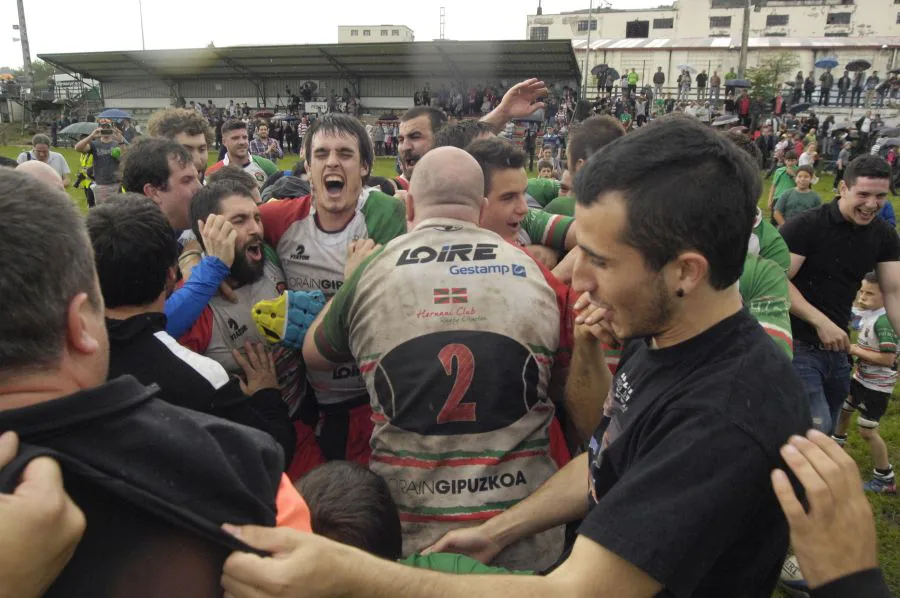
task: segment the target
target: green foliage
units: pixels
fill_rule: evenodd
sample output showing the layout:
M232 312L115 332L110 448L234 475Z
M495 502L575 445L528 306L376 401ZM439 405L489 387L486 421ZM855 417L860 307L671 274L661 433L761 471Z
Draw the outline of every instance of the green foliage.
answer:
M38 88L47 86L50 79L55 73L55 68L49 64L39 59L37 59L32 62L32 69L34 81L34 87ZM17 77L25 76L24 68L20 67L14 68L2 67L0 71L5 71L10 73Z
M750 92L752 98L758 103L769 104L781 90L784 79L788 74L796 71L799 65L799 60L794 52L782 52L775 55L766 56L762 58L759 66L747 70L746 77L752 84Z

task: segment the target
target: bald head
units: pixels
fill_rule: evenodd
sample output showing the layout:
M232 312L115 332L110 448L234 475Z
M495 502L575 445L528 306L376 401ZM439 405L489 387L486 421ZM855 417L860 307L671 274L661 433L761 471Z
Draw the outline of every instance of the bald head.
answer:
M16 170L42 181L58 189L66 191L61 176L50 166L46 163L39 160L28 160L18 165Z
M409 219L415 224L427 218L438 218L442 217L455 218L477 222L484 200L484 182L482 170L474 158L463 150L453 147L442 147L431 150L416 165L415 176L412 180L409 192L409 199L413 209L408 211Z

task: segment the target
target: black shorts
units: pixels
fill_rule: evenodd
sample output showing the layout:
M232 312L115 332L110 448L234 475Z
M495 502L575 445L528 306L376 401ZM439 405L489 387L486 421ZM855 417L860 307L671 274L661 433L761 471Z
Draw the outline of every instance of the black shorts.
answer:
M848 402L860 412L858 420L858 426L866 428L877 428L880 420L885 414L891 394L884 392L872 390L862 385L859 381L854 378L851 382L850 396Z

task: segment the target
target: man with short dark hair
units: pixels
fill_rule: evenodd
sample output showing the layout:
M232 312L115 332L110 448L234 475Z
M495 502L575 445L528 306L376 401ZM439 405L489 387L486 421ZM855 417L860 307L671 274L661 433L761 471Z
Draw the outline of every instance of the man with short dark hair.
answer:
M215 182L223 182L228 181L247 188L250 192L254 200L258 205L263 203L260 191L257 187L255 179L245 170L235 165L229 165L217 170L215 173L211 174L207 182L211 184Z
M840 197L830 203L804 213L786 223L780 230L791 252L791 318L795 344L794 367L805 385L815 427L827 434L831 432L850 386L849 337L847 332L852 304L865 274L875 269L882 288L887 316L895 329L900 329L900 249L896 232L877 216L888 196L891 170L884 158L864 154L851 162L840 185Z
M223 561L230 550L248 548L220 528L225 521L244 520L267 526L276 525L276 498L283 483L281 454L277 444L265 433L169 404L158 397L159 390L127 375L107 383L109 346L104 317L104 302L83 217L65 194L21 174L3 169L0 173L0 306L0 432L15 431L21 440L18 454L2 471L3 493L12 491L30 461L39 456L51 456L60 464L67 492L82 511L88 524L78 546L57 579L47 578L40 594L51 597L74 596L139 595L152 585L152 592L167 595L218 596ZM303 504L294 492L294 504Z
M93 176L94 184L92 188L96 204L100 205L113 199L115 194L119 191L118 169L122 151L121 146L126 143L120 132L109 119L98 119L98 126L92 133L81 140L74 146L74 150L84 154L89 154L93 159Z
M166 331L165 301L176 280L177 243L171 227L155 205L142 195L126 194L118 201L91 211L87 219L101 289L104 299L107 331L110 339L110 380L123 375L135 376L142 384L159 384L163 399L172 404L217 416L259 429L269 434L278 442L288 462L294 450L293 431L273 373L263 348L259 362L240 359L246 383L239 384L218 362L181 347ZM236 258L232 246L207 237L209 251L227 264ZM204 217L211 227L216 225L215 221Z
M268 177L278 171L278 167L271 161L261 156L251 155L249 148L248 125L239 119L232 119L225 122L222 127L223 144L226 149L224 158L209 168L206 173L210 175L219 169L232 163L242 168L255 178L258 189L262 187Z
M284 157L284 152L277 139L269 136L269 125L265 121L259 124L256 133L256 138L251 141L249 147L250 153L255 156L260 156L268 159L273 162Z
M181 144L190 154L201 181L203 181L208 165L209 146L214 142L214 134L207 120L195 111L181 108L168 108L155 112L150 118L147 125L148 135L156 137L163 137Z
M592 311L583 315L584 337L613 335L626 340L622 363L612 383L603 368L590 368L585 383L593 393L609 394L607 422L595 413L596 430L587 452L569 463L527 499L479 526L453 531L431 549L464 553L488 562L512 542L563 522L583 519L570 555L546 577L430 576L350 551L320 537L244 527L239 537L255 545L277 547L272 558L233 553L223 577L223 587L236 598L270 596L274 587L282 597L356 595L459 598L493 595L526 598L555 595L632 597L716 595L729 586L748 596L770 596L789 542L788 528L770 485L770 471L784 466L778 451L786 439L807 429L810 421L802 387L788 360L743 308L736 284L744 263L760 190L759 172L738 148L691 118L662 119L620 139L591 158L577 178L579 241L585 256L576 267L576 289L589 294ZM353 304L365 302L375 285L360 287ZM586 352L597 351L597 342L581 345ZM368 346L351 343L352 349L368 352ZM351 321L368 310L351 311ZM408 491L405 501L421 496Z
M33 150L20 153L16 160L20 164L25 162L34 160L44 162L54 169L59 175L65 188L70 184L70 169L65 159L60 153L56 152L50 151L50 138L42 134L37 134L32 139Z

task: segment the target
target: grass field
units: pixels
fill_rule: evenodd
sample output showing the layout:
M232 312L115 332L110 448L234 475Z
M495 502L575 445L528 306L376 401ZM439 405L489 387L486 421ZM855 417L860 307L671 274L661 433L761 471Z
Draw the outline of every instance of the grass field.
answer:
M875 512L879 542L879 553L881 564L893 593L900 596L900 496L872 496L871 501ZM900 384L894 394L894 400L881 424L881 433L889 448L891 462L900 469L900 405L897 400L900 395ZM852 428L847 450L857 461L866 479L871 475L873 465L866 446ZM379 158L372 174L388 177L395 175L393 158ZM824 174L814 188L825 199L830 200L833 177ZM59 149L67 160L74 176L79 171L79 158L77 153L70 149ZM30 148L25 146L0 146L0 155L15 158L20 152ZM87 208L83 192L79 189L68 189L74 201L86 212ZM280 168L291 169L296 161L296 155L279 161ZM759 206L764 207L769 188L767 180ZM896 212L900 215L900 197L891 197ZM209 163L215 162L212 155ZM845 533L855 533L852 529Z

